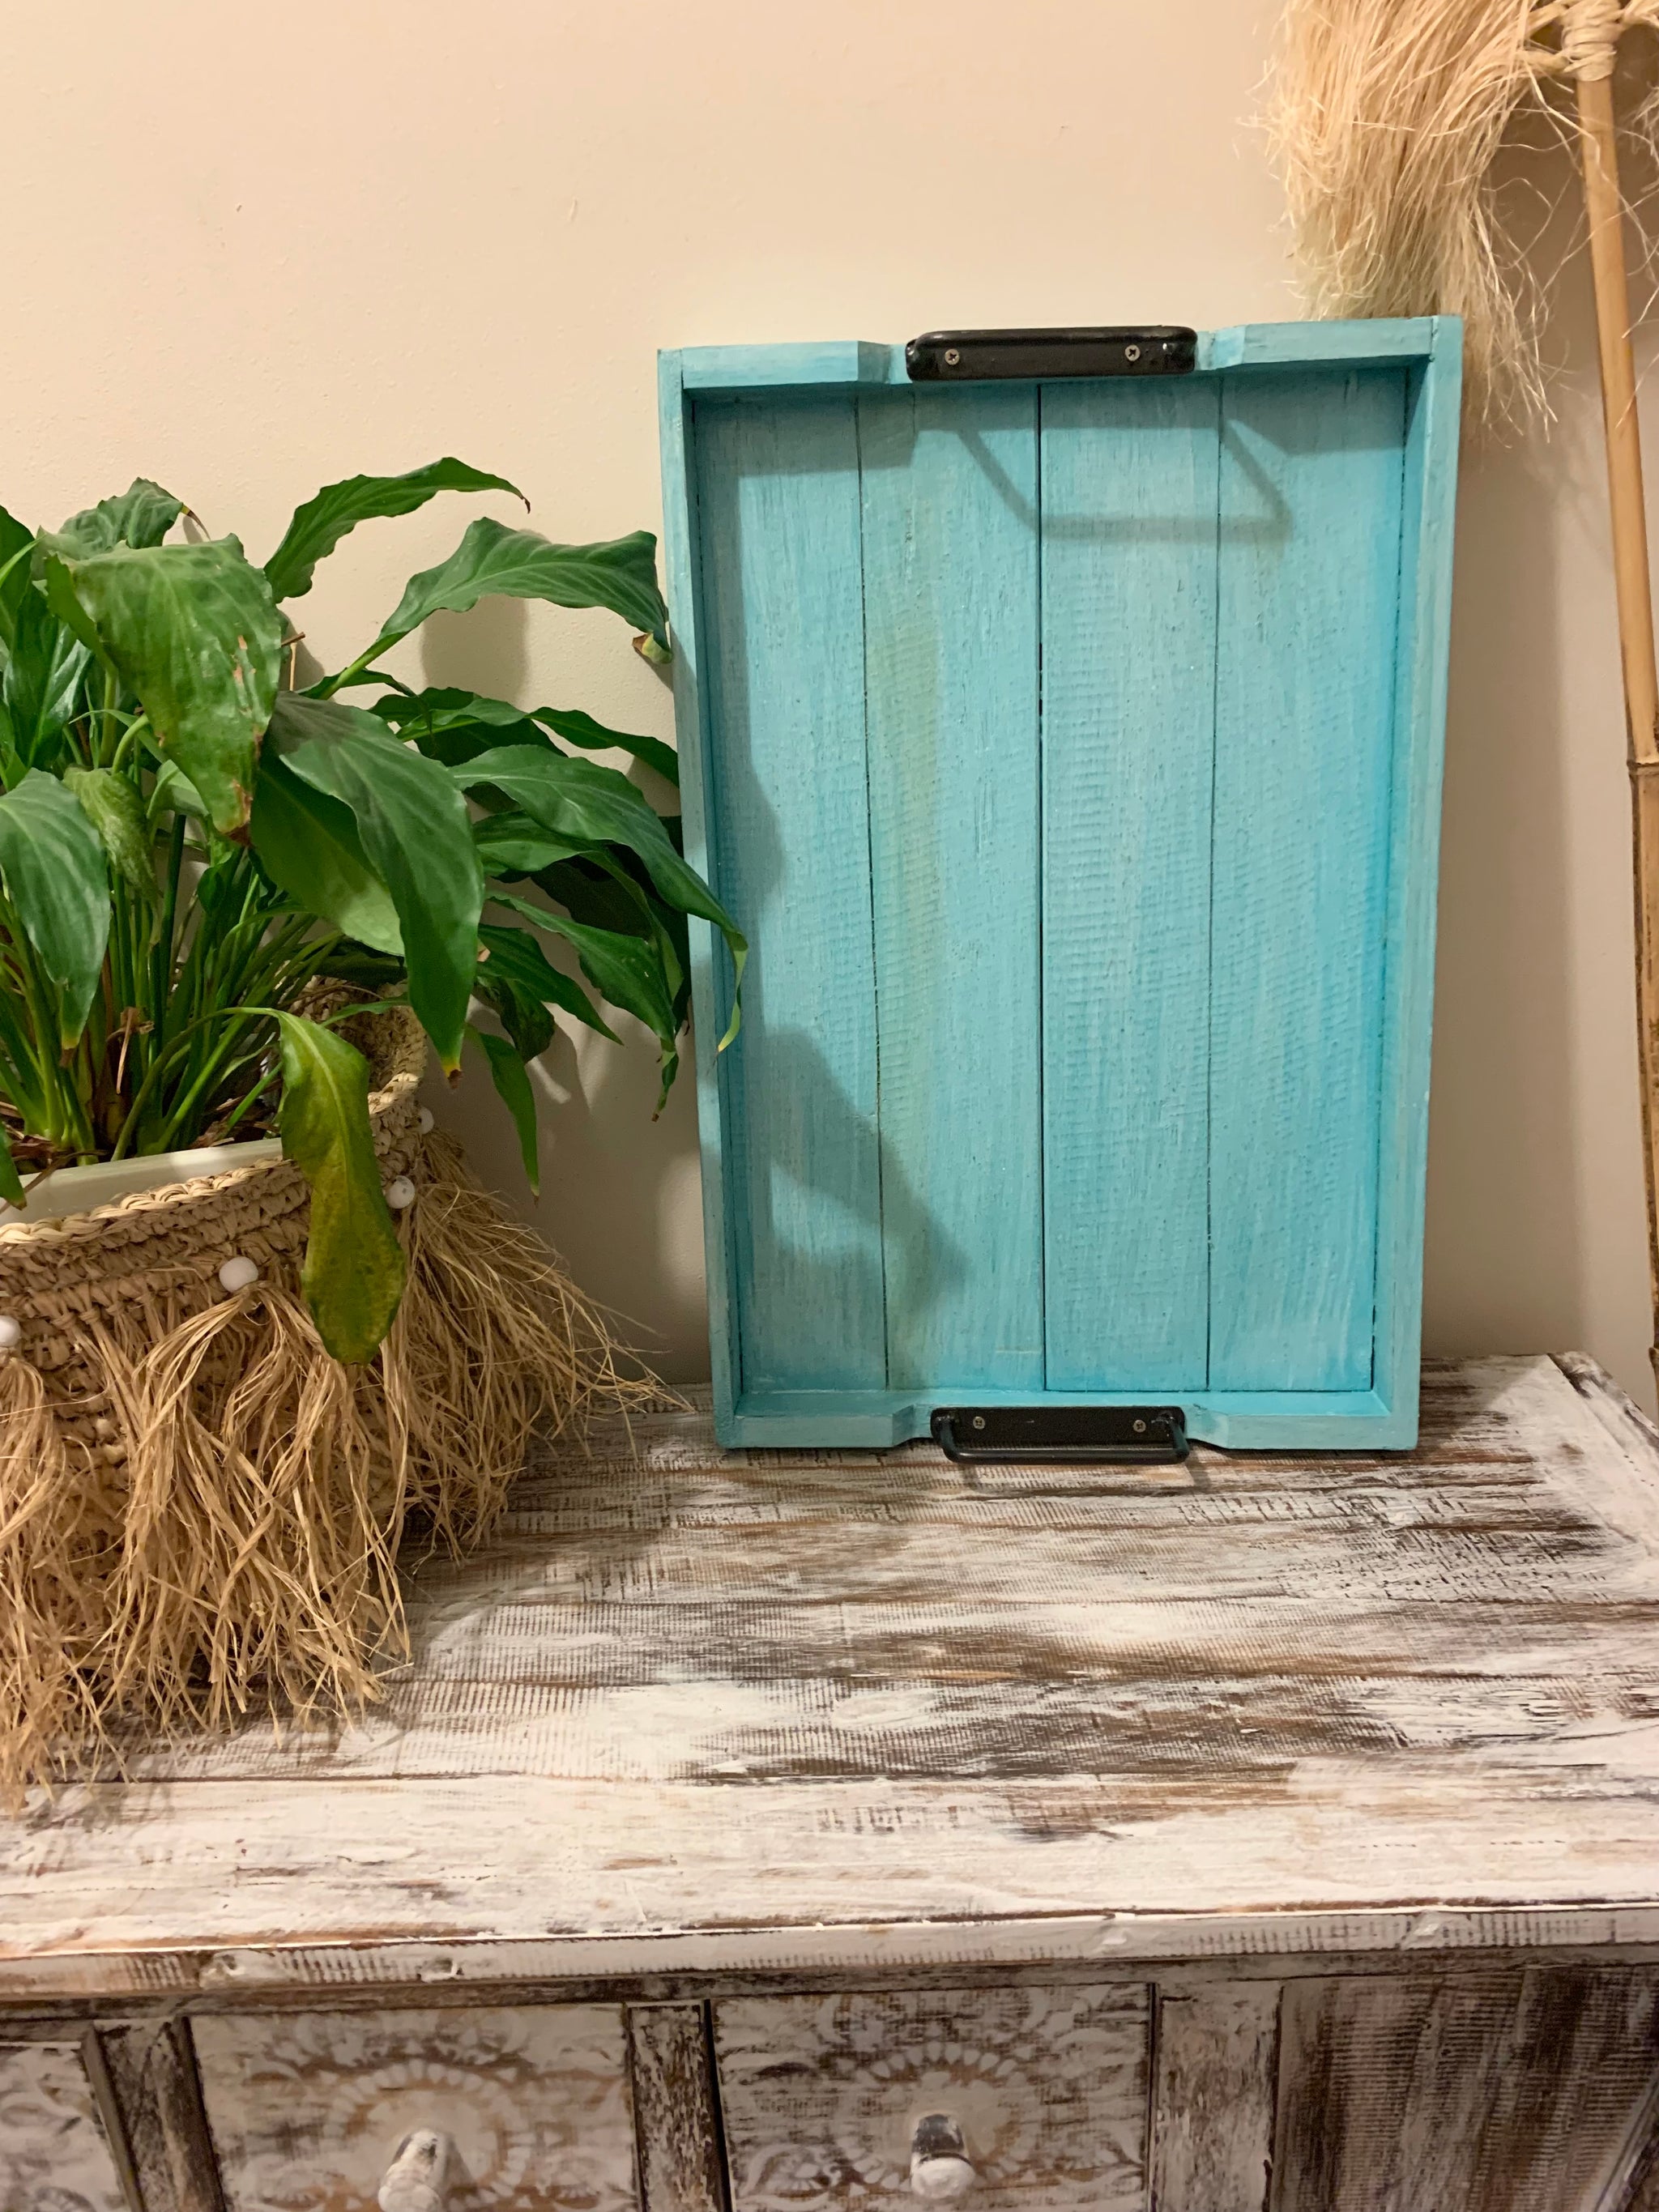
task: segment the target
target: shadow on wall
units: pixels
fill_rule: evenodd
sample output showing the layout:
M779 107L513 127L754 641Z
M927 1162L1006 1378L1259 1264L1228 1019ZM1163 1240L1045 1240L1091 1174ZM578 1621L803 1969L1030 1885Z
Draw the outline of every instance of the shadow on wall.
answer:
M1530 265L1551 297L1545 348L1555 422L1498 445L1466 443L1459 510L1430 1148L1425 1345L1437 1353L1590 1348L1650 1407L1644 1235L1635 1062L1628 808L1591 304L1584 257L1571 252L1579 229L1575 171L1563 149L1506 155L1502 186L1541 210ZM1648 400L1650 451L1659 434L1659 413Z

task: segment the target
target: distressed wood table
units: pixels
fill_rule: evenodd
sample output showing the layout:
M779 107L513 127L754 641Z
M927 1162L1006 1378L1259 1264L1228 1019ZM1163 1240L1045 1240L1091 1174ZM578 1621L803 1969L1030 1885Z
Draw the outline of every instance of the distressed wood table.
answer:
M538 1471L487 1558L416 1577L412 1659L360 1726L139 1753L0 1828L0 2208L28 2212L768 2212L961 2197L970 2207L1231 2212L1632 2212L1659 2197L1659 1441L1598 1370L1573 1359L1486 1361L1429 1372L1422 1447L1393 1459L1226 1458L1202 1449L1182 1469L963 1471L921 1444L882 1457L717 1454L702 1414L654 1413Z

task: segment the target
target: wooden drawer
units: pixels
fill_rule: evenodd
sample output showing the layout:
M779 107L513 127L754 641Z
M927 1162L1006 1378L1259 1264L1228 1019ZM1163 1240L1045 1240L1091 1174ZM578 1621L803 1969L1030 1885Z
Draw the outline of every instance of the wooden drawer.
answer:
M71 2038L60 2042L0 2043L0 2207L6 2212L127 2212L128 2202L105 2130L88 2067L85 2040Z
M464 2173L449 2212L638 2212L635 2144L621 2006L562 2007L200 2017L194 2025L198 2068L229 2212L374 2212L377 2190L403 2139L416 2130L436 2130L453 2140Z
M1626 2196L1641 2146L1650 2137L1659 2093L1659 1978L1650 1966L1474 1972L1451 1976L1335 1978L1286 1983L1282 2005L1273 2212L1395 2212L1395 2208L1456 2208L1456 2212L1602 2212L1602 2208L1653 2204L1651 2195Z
M910 2164L918 2124L931 2116L955 2124L973 2174L966 2196L976 2212L1097 2212L1145 2204L1150 1996L1140 1984L1077 1988L937 1991L732 2001L714 2007L714 2039L735 2212L803 2212L803 2208L916 2204Z

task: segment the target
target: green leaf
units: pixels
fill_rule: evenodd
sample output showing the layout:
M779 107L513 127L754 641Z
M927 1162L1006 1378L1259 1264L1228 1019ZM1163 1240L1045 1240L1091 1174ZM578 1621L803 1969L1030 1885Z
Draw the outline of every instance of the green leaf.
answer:
M51 554L44 559L38 583L53 615L77 637L91 656L101 653L101 643L94 624L76 597L70 574L62 559Z
M65 562L76 597L96 627L104 653L142 702L163 753L176 759L206 804L213 829L229 837L243 831L250 810L258 738L270 720L279 678L283 629L264 575L247 562L235 538L191 545L115 550Z
M469 1030L484 1053L495 1087L511 1115L517 1132L524 1165L532 1194L539 1197L539 1166L537 1115L533 1093L524 1063L510 1042L473 1029Z
M578 921L623 933L647 937L653 933L653 921L673 913L655 895L646 878L644 886L635 880L623 857L610 866L600 866L600 856L611 862L613 856L603 848L592 848L582 856L537 871L534 881Z
M422 753L448 766L459 766L477 754L506 743L545 747L550 744L545 732L524 711L504 702L446 686L407 697L388 696L376 702L371 711L417 745Z
M635 854L612 848L593 847L579 857L538 871L532 879L577 921L617 933L653 939L661 959L667 987L675 996L678 1019L685 1019L679 999L685 994L688 947L686 915L663 901Z
M583 750L621 750L635 756L678 788L679 763L673 750L656 738L611 731L582 711L543 708L526 709L453 687L434 687L419 694L381 698L372 710L417 743L424 752L457 766L495 744L543 744L549 731Z
M465 806L449 773L392 735L374 715L340 703L285 694L276 702L268 742L298 778L350 809L367 861L386 887L397 913L411 1000L447 1072L459 1066L476 959L477 921L483 896L483 879Z
M296 775L273 745L264 753L249 823L252 847L267 875L300 907L376 951L402 957L403 944L398 914L390 892L368 862L351 808Z
M34 533L0 506L0 641L9 647L14 631L16 611L21 594L30 586Z
M373 711L398 727L402 734L417 739L423 730L442 731L453 728L518 729L533 720L529 711L508 702L453 686L441 686L391 695L374 702ZM526 742L545 742L539 732L532 732Z
M384 1195L368 1109L368 1068L361 1053L339 1034L303 1017L278 1011L283 1080L280 1127L284 1154L304 1172L311 1192L310 1231L301 1274L301 1290L328 1352L343 1363L360 1364L370 1358L390 1328L403 1292L406 1262Z
M536 992L520 988L507 974L495 971L496 963L480 965L476 982L476 994L495 1012L520 1058L526 1062L539 1057L550 1048L557 1030L552 1013Z
M555 544L534 532L510 529L490 518L480 518L469 527L455 553L438 567L414 576L363 665L419 626L435 611L466 611L483 597L498 595L543 599L566 607L604 606L619 614L634 627L665 637L666 612L656 580L654 536L642 531L617 540L578 546Z
M125 494L103 500L95 507L70 516L56 532L43 533L42 541L52 551L71 557L107 551L120 543L137 549L158 547L184 510L184 503L152 480L137 478Z
M391 685L396 692L410 698L416 696L415 689L389 671L365 668L349 678L349 689L375 684ZM307 688L307 696L331 696L335 689L348 688L348 681L344 677L337 681L325 678L319 683ZM381 702L373 702L371 711L377 711Z
M492 902L506 907L535 927L561 937L575 947L583 972L605 998L646 1024L658 1040L665 1062L664 1096L672 1082L678 1024L658 948L652 939L622 934L577 922L506 893L492 893ZM517 936L520 933L486 930L480 934L495 952L494 935Z
M401 958L395 958L343 939L327 953L327 973L331 979L360 985L376 998L406 1004L404 969Z
M514 810L481 817L473 823L474 842L486 875L530 876L590 849L553 836L525 812Z
M584 750L620 750L631 754L678 789L679 783L679 765L677 752L656 738L611 731L580 710L537 709L536 717L565 741Z
M62 733L74 714L80 683L91 659L86 646L52 611L41 590L32 586L21 593L15 610L10 650L0 686L13 746L24 766L40 764L52 757Z
M15 788L0 799L0 866L8 897L58 996L59 1042L68 1049L83 1030L100 972L110 927L110 894L103 848L85 812L57 778L32 768Z
M590 762L511 745L482 755L451 772L463 789L489 784L550 831L574 843L619 845L638 855L660 896L672 907L708 920L720 928L731 951L738 988L747 951L746 940L709 890L676 850L660 819L623 775ZM735 998L732 1021L721 1046L735 1034L738 1018Z
M343 536L361 522L370 519L398 516L414 511L442 490L479 491L499 489L524 500L524 495L506 478L477 471L451 456L404 474L392 477L359 475L327 486L296 510L279 546L264 568L277 600L297 599L311 588L316 562L331 551Z
M64 772L64 781L93 825L115 871L135 891L148 899L157 899L160 890L155 868L153 839L140 793L126 777L108 769L91 769L72 766Z
M3 1127L0 1127L0 1199L21 1211L26 1203L26 1195Z
M556 1005L613 1042L619 1041L580 985L550 963L538 943L517 927L488 923L479 927L479 943L489 960L478 973L478 988L499 981L545 1006ZM540 922L555 925L560 918L523 902L504 898L495 902L521 908Z
M171 811L183 813L204 823L208 817L204 801L174 760L162 759L158 765L149 802L149 817L154 823L162 813Z

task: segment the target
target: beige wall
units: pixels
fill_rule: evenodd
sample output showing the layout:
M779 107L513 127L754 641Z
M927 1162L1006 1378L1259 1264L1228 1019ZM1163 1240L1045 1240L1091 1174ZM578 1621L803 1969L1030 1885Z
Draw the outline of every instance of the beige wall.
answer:
M264 557L294 503L330 477L457 453L523 483L550 534L581 539L656 522L653 351L665 343L852 336L894 340L926 326L1122 319L1216 324L1295 313L1276 190L1249 123L1273 11L1230 0L1158 7L1114 0L843 0L841 5L403 0L301 0L258 13L213 0L92 0L89 7L11 11L6 68L5 372L0 501L46 521L147 472ZM1431 1180L1427 1336L1442 1351L1584 1346L1647 1392L1620 714L1581 277L1571 277L1554 345L1566 363L1554 439L1468 466L1461 520ZM688 1085L653 1128L650 1054L557 1050L539 1218L592 1291L655 1330L671 1371L692 1376L705 1360L693 1106ZM493 605L404 649L405 674L512 690L667 734L668 698L610 618ZM362 530L328 567L304 617L325 659L366 641L410 572L447 552L476 501ZM526 1196L495 1103L472 1081L441 1105L501 1187Z

